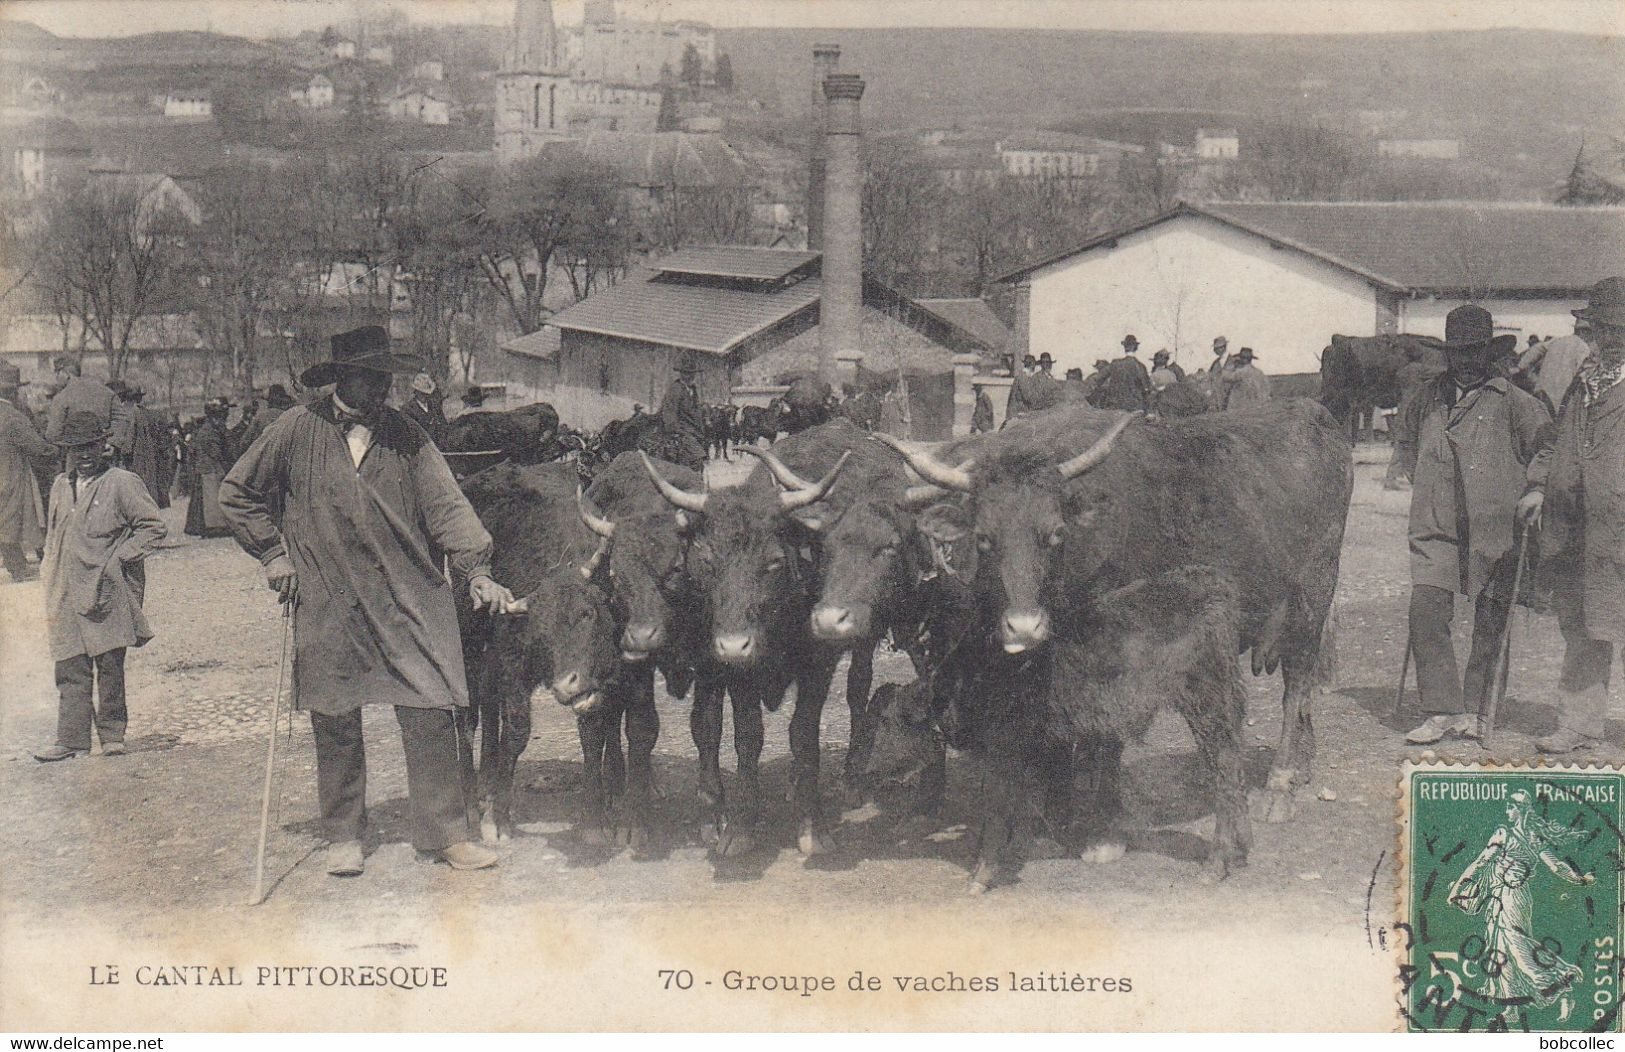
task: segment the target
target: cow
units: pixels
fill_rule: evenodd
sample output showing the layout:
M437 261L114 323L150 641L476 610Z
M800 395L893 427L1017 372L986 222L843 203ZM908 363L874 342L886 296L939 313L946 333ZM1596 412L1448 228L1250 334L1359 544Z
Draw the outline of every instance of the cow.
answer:
M1170 706L1185 719L1196 742L1199 760L1213 793L1216 823L1204 879L1217 882L1244 864L1251 841L1241 740L1245 701L1235 660L1240 634L1239 590L1225 572L1188 565L1100 594L1078 612L1078 632L1038 652L998 655L973 652L934 671L932 677L876 696L879 725L869 771L881 778L928 777L944 740L979 757L992 775L984 783L982 834L969 890L981 894L1019 867L1019 852L1028 835L1034 775L1042 782L1048 806L1041 814L1058 838L1075 809L1083 818L1088 859L1107 862L1122 854L1119 760L1124 739L1142 738L1157 710ZM1074 757L1090 772L1087 798L1071 799Z
M703 410L704 437L707 456L725 460L729 460L729 445L733 437L737 407L730 404L706 405Z
M797 847L806 856L827 852L831 846L821 826L819 790L819 722L839 654L813 639L809 630L811 561L807 528L795 517L830 493L850 456L848 451L817 482L784 486L765 470L754 471L739 487L698 493L672 484L644 454L644 468L665 500L691 517L687 561L700 603L701 618L714 660L727 668L729 692L740 691L771 712L779 708L792 682L796 688L796 703L790 726L793 777L793 806L798 824ZM742 784L740 798L729 804L729 826L747 831L760 809L755 785Z
M1347 430L1351 442L1363 430L1369 431L1373 410L1395 408L1403 395L1399 375L1409 359L1407 352L1420 355L1420 359L1435 375L1444 371L1443 354L1423 337L1403 334L1383 334L1371 337L1333 335L1321 355L1319 400Z
M991 612L987 628L1005 652L1016 656L1051 641L1079 642L1088 605L1100 594L1192 564L1224 571L1238 584L1241 625L1237 650L1251 651L1253 674L1283 671L1283 728L1260 809L1268 822L1289 817L1294 785L1309 778L1314 748L1309 696L1320 681L1323 637L1333 598L1353 478L1351 447L1324 407L1305 399L1284 399L1257 408L1151 423L1126 414L1066 406L1019 421L978 445L974 458L954 465L889 438L921 476L950 498L928 506L919 519L922 529L941 542L972 538L980 552L977 589Z
M698 599L686 569L687 532L691 522L689 512L672 508L652 483L636 453L624 453L599 473L580 501L580 516L589 529L609 543L608 565L616 611L623 627L619 644L626 665L661 668L670 694L681 699L692 681L695 694L689 723L700 759L700 796L711 807L718 856L734 857L754 848L754 813L763 736L761 707L747 682L732 691L738 774L746 807L738 816L729 813L721 778L720 759L724 693L729 685L726 668L716 659L704 634ZM669 462L653 462L661 475L687 490L701 483L699 473Z
M507 411L481 410L463 413L448 423L442 449L444 453L461 454L501 450L508 461L521 465L543 463L557 458L562 451L557 442L560 425L557 413L549 403L539 402Z
M736 445L753 445L763 438L773 442L784 432L783 422L785 415L782 400L775 399L769 406L741 406L733 431L733 440Z
M503 462L463 481L463 490L493 538L493 572L524 598L524 617L491 619L459 599L459 614L475 721L481 736L478 796L482 838L496 841L511 834L514 769L530 737L532 697L544 687L576 716L584 760L583 837L592 844L608 842L612 808L620 803L615 839L637 846L652 806L652 753L659 727L651 693L632 689L623 681L616 641L620 630L605 587L605 543L580 522L577 501L578 477L570 464L520 465ZM628 760L622 759L621 722L625 720Z

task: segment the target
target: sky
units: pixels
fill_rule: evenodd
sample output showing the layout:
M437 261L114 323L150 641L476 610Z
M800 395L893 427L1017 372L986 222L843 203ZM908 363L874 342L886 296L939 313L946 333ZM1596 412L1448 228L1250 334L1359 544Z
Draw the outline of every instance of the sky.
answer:
M992 27L1207 32L1378 32L1402 30L1467 30L1514 27L1615 35L1625 34L1625 0L620 0L623 17L700 20L721 27ZM514 0L0 0L0 17L29 20L56 34L76 36L119 36L156 30L206 29L255 37L289 34L347 20L360 7L399 7L416 23L457 22L500 24L511 20ZM563 24L580 21L581 0L555 2L556 19ZM1515 56L1486 56L1486 60L1515 64Z

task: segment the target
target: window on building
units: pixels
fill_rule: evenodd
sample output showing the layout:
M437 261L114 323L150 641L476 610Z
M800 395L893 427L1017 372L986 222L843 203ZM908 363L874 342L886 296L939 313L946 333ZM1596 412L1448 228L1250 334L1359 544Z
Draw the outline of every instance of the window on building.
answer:
M556 128L556 101L557 85L549 85L549 96L548 109L549 115L548 126L550 130Z
M533 129L540 129L540 108L541 86L542 85L538 84L533 86L532 113L532 125Z

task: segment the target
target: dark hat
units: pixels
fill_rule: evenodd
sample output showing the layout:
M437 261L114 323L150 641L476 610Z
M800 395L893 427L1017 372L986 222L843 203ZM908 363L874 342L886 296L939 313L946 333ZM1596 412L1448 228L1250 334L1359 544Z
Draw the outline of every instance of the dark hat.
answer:
M301 374L300 382L310 388L335 383L346 370L358 368L390 373L414 374L424 369L424 361L417 356L396 354L390 351L390 340L387 332L382 326L367 326L334 335L330 338L331 359L310 367Z
M1050 353L1048 351L1041 353L1037 360L1038 364L1053 364L1054 360Z
M294 404L294 400L282 384L272 384L267 388L266 399L267 404L274 408L289 408Z
M1238 360L1247 361L1253 360L1256 356L1254 350L1250 347L1242 347L1237 354Z
M128 392L129 386L124 380L115 378L109 380L106 385L111 390L117 395L122 395Z
M1596 284L1589 292L1587 307L1572 311L1576 319L1589 323L1625 327L1625 278L1611 277Z
M15 389L27 383L21 379L21 373L19 368L10 362L0 361L0 389Z
M1025 365L1033 365L1037 364L1037 360L1031 353L1023 355L1022 364Z
M1111 365L1110 361L1106 359L1096 359L1093 366L1098 370L1106 369Z
M66 416L58 435L54 440L55 444L62 447L75 447L106 440L111 432L109 422L98 414L88 410L72 410Z
M1214 349L1227 348L1228 344L1226 336L1217 336L1213 341L1212 346Z
M1160 362L1170 360L1170 352L1165 349L1160 349L1153 354L1153 362Z
M1128 334L1122 339L1121 344L1126 347L1132 346L1137 347L1139 343L1136 336L1132 334Z
M698 365L692 358L685 355L677 359L673 366L674 371L680 375L695 375L698 371Z
M1487 352L1498 358L1516 349L1516 334L1495 335L1491 313L1476 304L1465 304L1452 309L1446 317L1445 336L1442 341L1429 337L1423 338L1427 344L1440 350L1470 352Z
M1083 372L1081 368L1073 367L1066 370L1066 379L1083 379Z

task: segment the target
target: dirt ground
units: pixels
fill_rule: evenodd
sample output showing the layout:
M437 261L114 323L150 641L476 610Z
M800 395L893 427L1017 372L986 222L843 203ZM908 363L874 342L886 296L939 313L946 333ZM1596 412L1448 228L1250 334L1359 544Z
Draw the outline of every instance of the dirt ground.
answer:
M183 509L170 509L171 543L148 562L148 609L158 637L128 658L130 754L39 765L29 752L52 741L56 706L36 583L0 585L0 984L0 1009L22 1026L126 1030L140 1021L159 1029L574 1028L598 1026L1133 1027L1386 1028L1392 1025L1392 974L1384 947L1393 914L1397 766L1422 753L1401 740L1418 716L1393 713L1408 588L1404 535L1408 494L1381 490L1383 448L1360 449L1338 601L1339 682L1317 705L1318 764L1290 822L1255 826L1250 866L1215 888L1196 882L1212 820L1187 729L1167 715L1124 758L1134 835L1126 858L1102 867L1067 858L1030 861L1016 883L974 900L963 894L979 784L967 758L952 761L946 818L925 836L900 837L894 814L872 805L843 813L829 793L839 850L811 862L798 857L786 801L788 708L767 718L768 846L743 860L714 861L704 845L686 703L662 698L657 842L639 857L586 846L574 831L580 754L567 712L541 707L519 771L516 836L498 869L466 875L414 862L406 834L404 767L392 713L369 712L371 838L366 875L351 881L325 876L316 851L314 761L308 721L283 718L267 872L276 885L267 904L247 909L281 626L256 564L228 541L182 537ZM452 963L452 991L394 992L356 999L330 990L174 994L90 985L90 965L197 962L317 963L362 955L388 963ZM1032 995L1035 1000L777 995L726 990L726 967L827 971L843 982L854 968L974 973L1000 968L1134 975L1134 994ZM1552 620L1516 614L1510 687L1495 753L1501 759L1533 758L1532 737L1551 731L1560 640ZM1249 678L1250 777L1261 785L1278 732L1280 683ZM825 782L833 783L848 733L840 676L824 717ZM681 996L656 969L691 969L697 987ZM907 678L906 660L888 655L880 678ZM1461 744L1440 753L1477 759L1481 750ZM1464 660L1467 622L1458 610L1457 647Z

